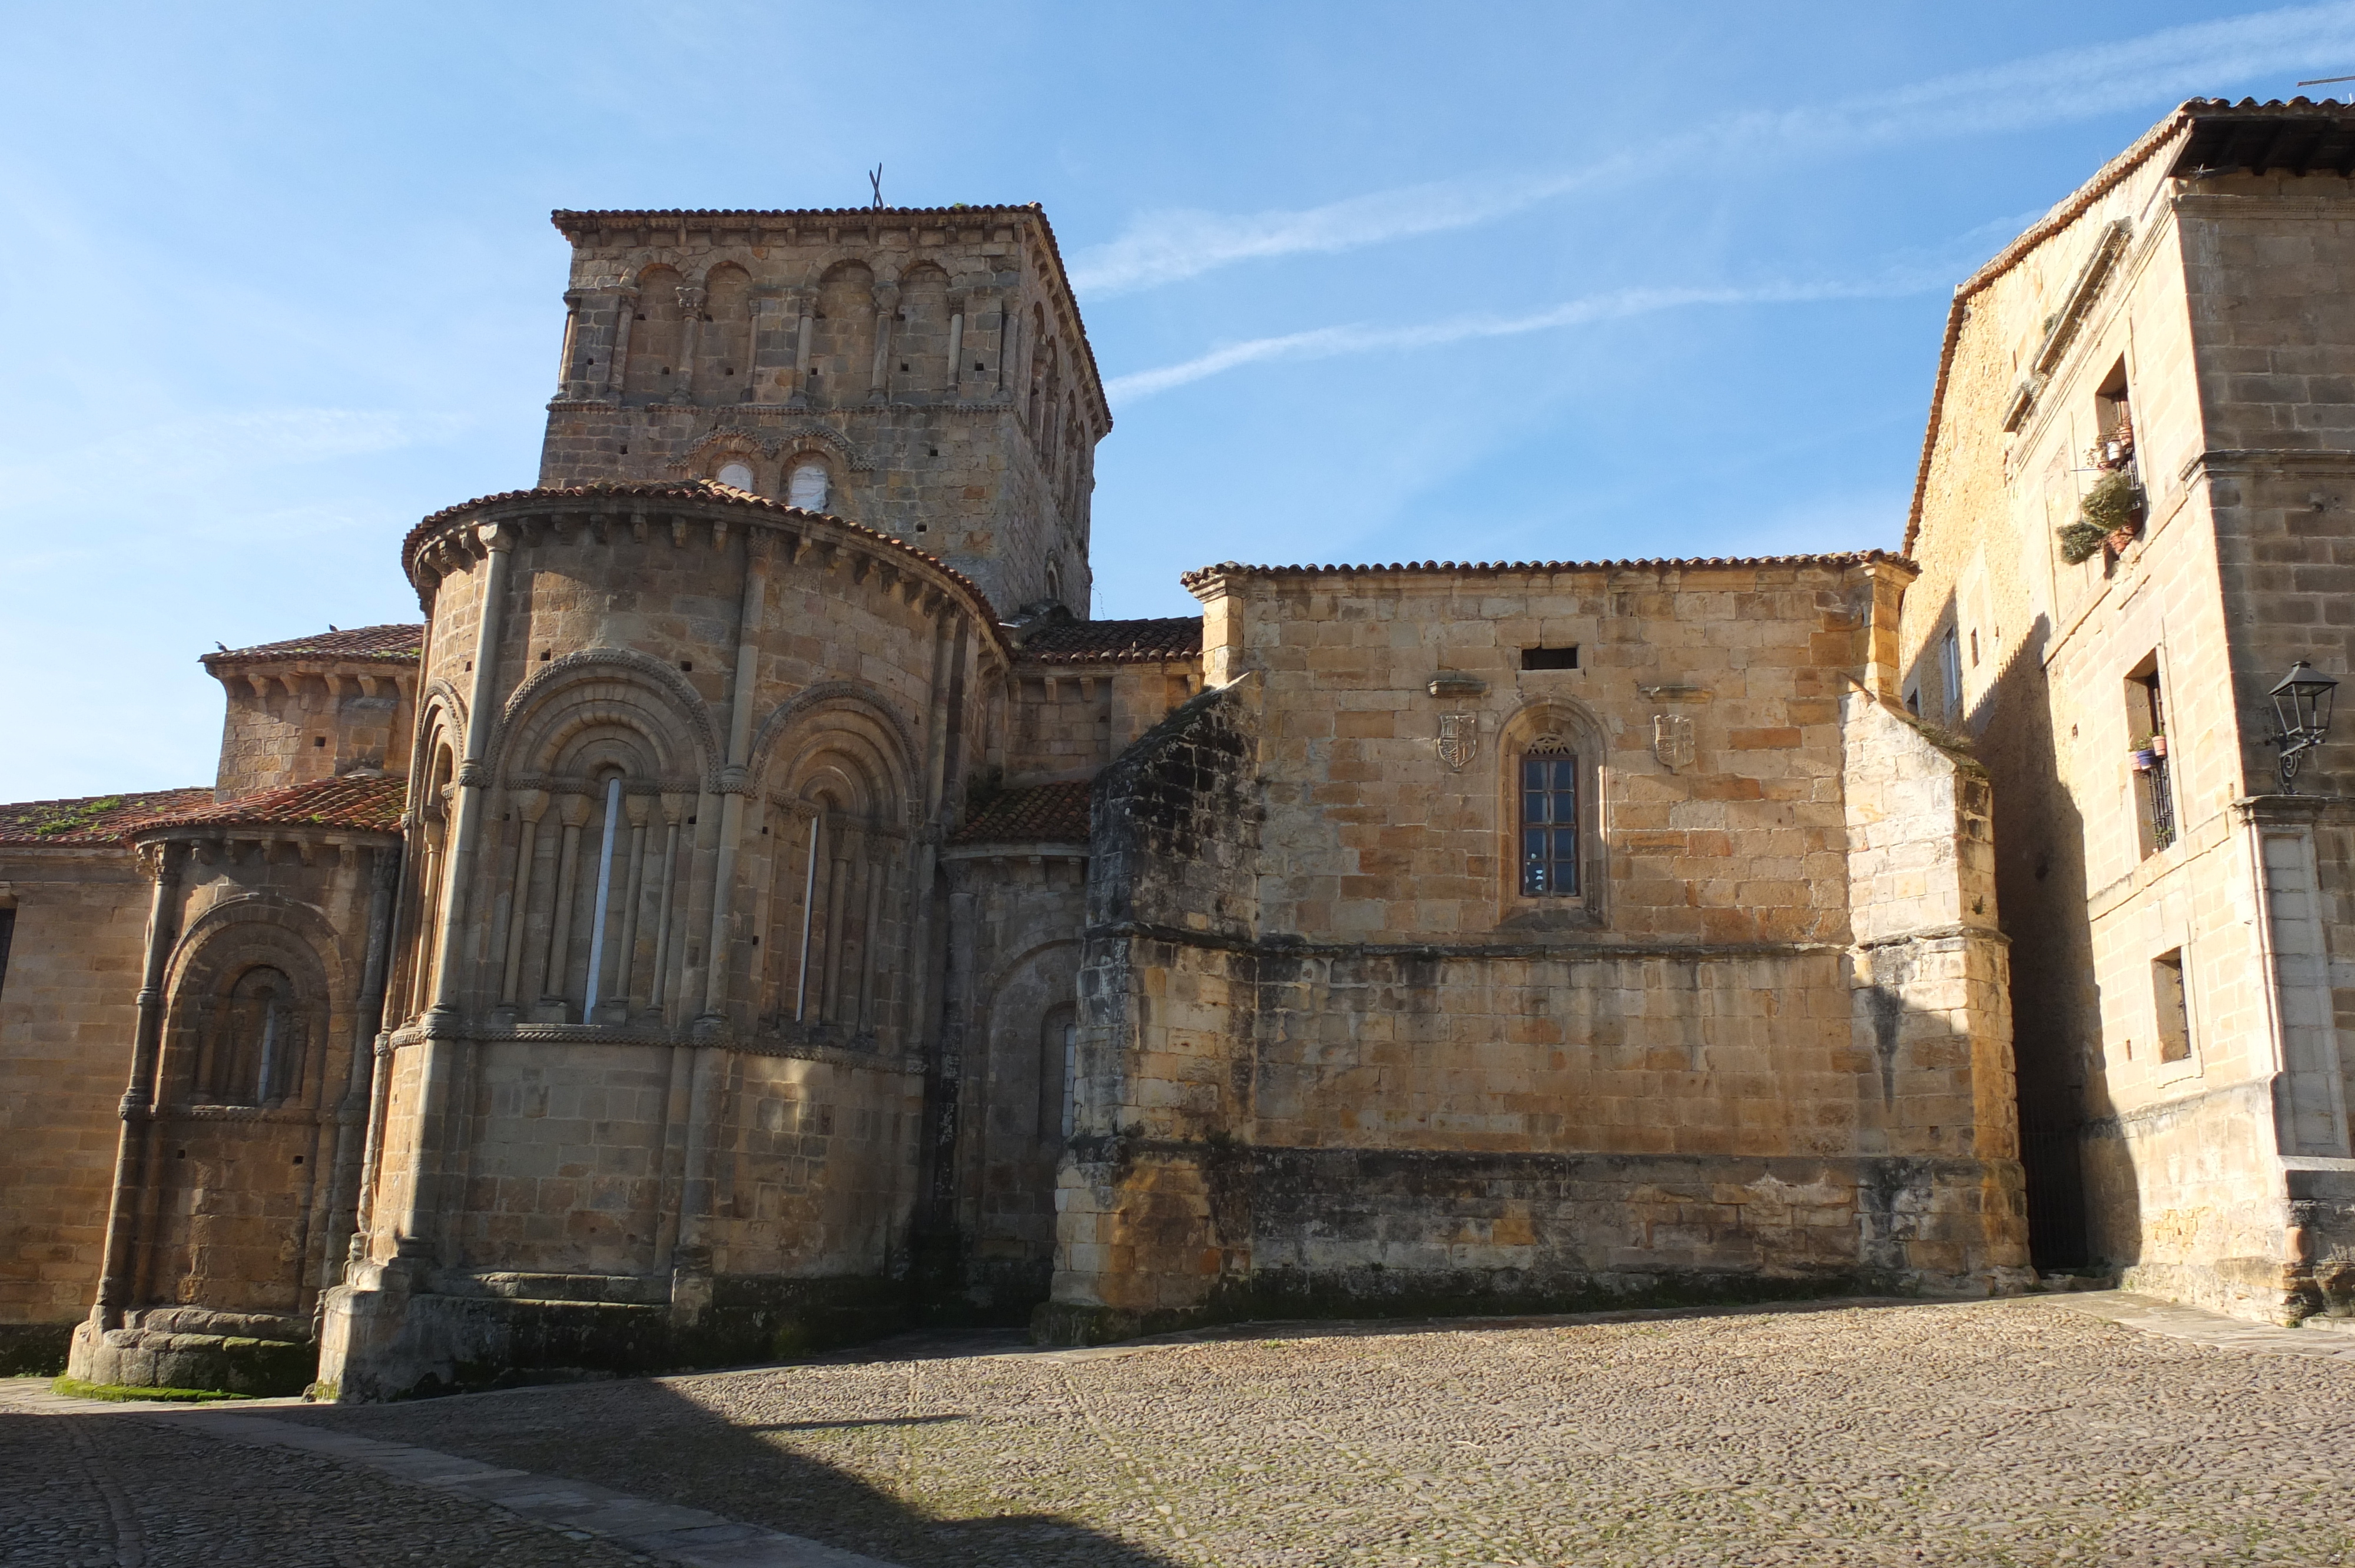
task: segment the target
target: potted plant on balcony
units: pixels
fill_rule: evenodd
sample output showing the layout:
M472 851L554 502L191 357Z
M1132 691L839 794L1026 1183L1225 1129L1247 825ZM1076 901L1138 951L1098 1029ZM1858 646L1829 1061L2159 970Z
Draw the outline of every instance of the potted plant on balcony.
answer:
M2082 523L2099 530L2113 549L2121 550L2137 535L2142 518L2142 497L2129 472L2122 469L2110 471L2087 493L2081 503Z

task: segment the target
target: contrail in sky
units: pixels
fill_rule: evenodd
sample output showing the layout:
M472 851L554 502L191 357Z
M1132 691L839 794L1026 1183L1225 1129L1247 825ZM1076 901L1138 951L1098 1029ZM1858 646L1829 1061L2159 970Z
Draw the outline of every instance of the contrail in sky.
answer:
M1252 363L1277 359L1316 359L1353 354L1421 348L1476 339L1508 337L1695 306L1727 306L1899 297L1936 290L1950 281L1945 273L1895 274L1870 281L1776 282L1745 286L1628 288L1582 297L1535 313L1514 316L1468 315L1398 327L1340 325L1251 340L1224 346L1179 364L1114 377L1105 384L1106 397L1116 403L1130 402Z
M1328 253L1487 223L1574 192L1657 177L1665 164L1888 145L2077 121L2160 101L2174 101L2266 75L2343 63L2355 55L2355 2L2339 0L2165 29L2144 37L2037 56L1822 106L1740 113L1635 152L1610 154L1575 171L1518 178L1487 177L1415 185L1298 210L1237 215L1189 210L1144 214L1121 237L1075 256L1071 281L1082 293L1116 294L1173 282L1237 262L1305 253Z

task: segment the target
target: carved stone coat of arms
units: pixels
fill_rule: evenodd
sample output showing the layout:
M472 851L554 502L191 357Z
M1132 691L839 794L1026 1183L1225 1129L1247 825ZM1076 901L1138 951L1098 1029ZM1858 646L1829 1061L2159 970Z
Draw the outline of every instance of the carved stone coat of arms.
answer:
M1696 749L1693 720L1686 715L1656 715L1654 722L1655 735L1653 749L1657 759L1672 771L1693 763Z
M1442 713L1439 716L1439 730L1436 745L1439 756L1451 770L1459 771L1474 759L1479 748L1477 712Z

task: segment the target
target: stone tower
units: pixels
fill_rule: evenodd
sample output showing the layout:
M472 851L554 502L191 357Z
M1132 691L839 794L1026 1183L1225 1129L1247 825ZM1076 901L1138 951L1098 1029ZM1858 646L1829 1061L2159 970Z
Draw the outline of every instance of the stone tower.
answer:
M885 532L945 561L975 582L1005 615L1059 603L1085 615L1093 446L1111 428L1110 415L1049 222L1037 207L762 211L556 212L553 220L574 246L559 387L551 407L539 483L548 488L614 481L715 480Z

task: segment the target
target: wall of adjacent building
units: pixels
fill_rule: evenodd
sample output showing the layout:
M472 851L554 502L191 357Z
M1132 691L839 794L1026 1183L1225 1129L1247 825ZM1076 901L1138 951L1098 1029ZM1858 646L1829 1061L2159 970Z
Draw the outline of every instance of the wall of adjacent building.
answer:
M2264 182L2281 210L2266 219L2236 178L2187 188L2167 178L2164 148L1964 299L1929 458L1902 627L1902 685L1932 717L1971 737L1994 779L1999 896L2014 957L2023 1130L2042 1262L2123 1266L2131 1283L2258 1317L2292 1311L2313 1271L2293 1228L2272 1105L2285 1041L2270 951L2265 836L2239 800L2273 790L2262 690L2319 643L2344 671L2347 631L2330 624L2332 544L2344 550L2345 526L2313 506L2314 477L2286 480L2262 519L2244 504L2268 449L2344 446L2329 411L2337 288L2325 277L2343 181ZM2101 432L2097 395L2121 363L2129 384L2145 518L2139 539L2073 567L2060 558L2055 536L2098 479L2086 454ZM2176 833L2155 849L2127 750L2141 734L2127 678L2155 667L2163 683ZM2119 224L2126 239L2013 434L2002 418L2088 260ZM2170 1044L2172 993L2154 965L2181 954L2190 1049ZM1946 706L1939 649L1951 628L1964 651L1962 705ZM2328 832L2288 858L2332 886ZM2294 933L2327 962L2326 922L2293 912ZM2311 1036L2315 1089L2338 1073L2326 1039ZM2321 471L2334 460L2301 454L2283 461Z
M127 1075L151 886L124 848L0 850L0 895L16 913L5 975L0 977L0 1355L20 1342L10 1330L37 1329L21 1339L29 1371L63 1360L66 1330L88 1313L101 1267L107 1212L122 1123L118 1110Z

